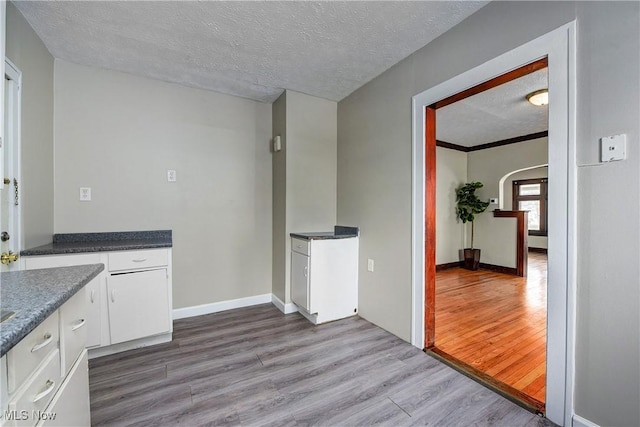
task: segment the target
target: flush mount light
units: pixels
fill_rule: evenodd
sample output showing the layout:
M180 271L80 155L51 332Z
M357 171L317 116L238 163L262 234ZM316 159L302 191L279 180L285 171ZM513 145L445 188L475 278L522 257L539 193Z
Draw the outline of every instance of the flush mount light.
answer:
M548 100L548 89L543 89L532 92L525 97L530 103L536 106L541 106L548 105L549 101Z

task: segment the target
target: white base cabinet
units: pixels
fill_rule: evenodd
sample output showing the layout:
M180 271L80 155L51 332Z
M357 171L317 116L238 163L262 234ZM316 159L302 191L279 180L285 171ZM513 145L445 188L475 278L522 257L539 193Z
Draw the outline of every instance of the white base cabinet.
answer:
M86 344L86 324L87 302L85 286L46 319L0 359L2 378L2 412L0 416L1 427L41 426L90 427L90 409L88 363Z
M307 240L292 238L291 283L291 293L293 302L298 306L300 313L315 324L319 324L352 316L358 313L358 237L334 239L313 239Z
M172 248L151 249L77 254L22 257L26 270L103 263L106 269L99 276L85 287L88 310L86 316L86 346L89 350L89 359L145 346L171 341L172 337Z

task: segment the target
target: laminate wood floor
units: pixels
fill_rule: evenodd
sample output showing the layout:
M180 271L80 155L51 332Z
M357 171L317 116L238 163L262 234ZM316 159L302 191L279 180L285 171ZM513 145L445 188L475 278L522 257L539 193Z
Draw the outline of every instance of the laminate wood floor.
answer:
M528 277L524 278L485 270L471 271L459 268L437 272L436 287L436 347L441 351L531 397L544 407L546 379L546 306L547 262L546 254L529 253Z
M92 426L241 425L245 426L296 425L356 426L381 425L399 426L420 425L463 426L473 425L534 426L554 424L525 410L396 337L357 316L316 327L297 313L285 315L269 304L175 321L173 342L90 360L90 387Z

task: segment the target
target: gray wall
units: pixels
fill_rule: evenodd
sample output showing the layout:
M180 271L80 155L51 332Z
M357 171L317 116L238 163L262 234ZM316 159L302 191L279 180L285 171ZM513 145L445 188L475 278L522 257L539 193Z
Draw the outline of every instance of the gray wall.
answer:
M22 72L21 160L22 168L22 187L21 196L22 204L23 236L26 248L50 242L53 231L53 200L54 196L53 177L53 92L54 60L42 42L21 14L12 3L7 2L6 43L6 55Z
M271 293L271 211L271 105L116 72L86 67L55 60L55 229L56 233L125 230L172 229L174 238L173 263L174 308L178 308ZM79 187L92 187L93 202L79 202ZM177 183L167 183L167 169L177 170Z
M360 314L406 340L410 339L411 284L411 97L577 18L578 61L577 130L579 172L577 340L575 409L578 414L601 425L640 425L640 375L640 295L638 254L640 250L640 188L638 137L640 53L639 6L637 2L620 3L510 2L493 2L457 26L341 101L338 108L338 221L361 224ZM628 134L629 160L597 168L585 165L597 162L600 137L622 132ZM376 273L366 273L366 258L376 258Z
M274 280L273 289L276 296L286 303L290 303L290 232L331 231L336 223L337 151L337 103L297 92L286 90L273 105L273 135L281 135L283 147L281 152L275 153L273 162L274 214L284 215L284 218L274 218L274 253L273 262Z

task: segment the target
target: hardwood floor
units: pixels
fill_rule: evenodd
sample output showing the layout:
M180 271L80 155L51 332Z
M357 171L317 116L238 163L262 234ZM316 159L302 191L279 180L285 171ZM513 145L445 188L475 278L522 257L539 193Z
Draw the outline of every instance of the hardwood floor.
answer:
M474 425L533 426L554 424L523 409L389 333L358 317L315 326L298 314L284 315L270 304L174 321L174 342L90 360L90 381L92 426L112 426L287 425L367 426L377 424L394 426L427 425L465 426Z
M543 406L545 400L546 370L546 295L547 265L546 254L529 253L528 277L524 278L483 270L474 272L459 268L438 272L436 282L436 347L441 351L531 397Z

